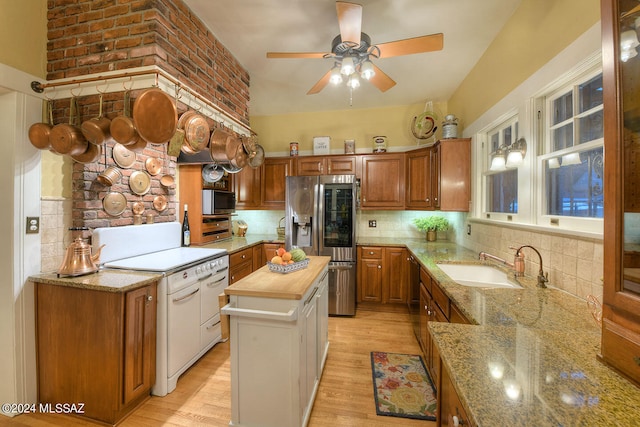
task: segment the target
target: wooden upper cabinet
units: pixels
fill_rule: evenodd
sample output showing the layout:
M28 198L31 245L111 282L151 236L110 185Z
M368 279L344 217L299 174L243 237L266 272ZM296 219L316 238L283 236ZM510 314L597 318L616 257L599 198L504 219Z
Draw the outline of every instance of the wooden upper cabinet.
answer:
M261 192L261 200L260 207L264 209L285 209L286 183L286 176L295 176L295 163L294 158L285 157L266 158L261 168L261 180L260 184Z
M410 209L421 209L426 210L433 209L433 199L431 170L432 158L431 160L432 148L425 147L420 149L407 152L406 200L406 207Z
M357 174L357 156L339 155L333 156L306 156L297 158L297 175L307 176L322 175L356 174Z
M236 209L254 209L260 207L261 199L260 195L261 189L260 181L261 175L261 169L259 168L254 169L250 167L244 167L241 171L233 175L234 190L236 195Z
M422 210L439 209L445 211L468 211L471 194L470 179L470 138L463 139L447 139L439 141L432 147L425 147L407 152L406 195L406 208L411 209L418 209Z
M471 198L470 169L471 165L471 150L470 146L471 142L470 138L464 138L462 139L447 139L439 141L436 146L437 152L433 152L434 166L440 170L434 171L439 188L437 192L434 196L436 198L435 207L445 211L468 211Z
M383 153L362 156L361 193L361 205L362 209L384 208L387 209L403 209L405 204L405 153Z

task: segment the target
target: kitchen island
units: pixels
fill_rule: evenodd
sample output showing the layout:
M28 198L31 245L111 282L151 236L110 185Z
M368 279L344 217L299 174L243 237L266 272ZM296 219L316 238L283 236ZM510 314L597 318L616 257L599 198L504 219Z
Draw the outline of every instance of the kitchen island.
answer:
M271 272L268 266L264 266L224 290L230 302L222 309L222 313L230 316L231 386L232 419L230 425L236 426L293 427L303 426L307 424L325 362L328 348L328 265L331 257L311 256L307 268L285 274Z

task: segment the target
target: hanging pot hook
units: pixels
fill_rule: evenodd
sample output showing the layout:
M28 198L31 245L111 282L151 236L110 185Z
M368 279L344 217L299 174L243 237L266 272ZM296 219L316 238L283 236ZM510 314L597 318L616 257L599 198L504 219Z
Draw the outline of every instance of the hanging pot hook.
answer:
M100 87L97 83L96 86L96 90L99 94L103 95L102 94L106 93L107 87L108 89L108 82L105 78L104 80L104 89L102 90L100 90Z
M75 94L73 90L75 89L73 87L72 89L71 87L70 92L73 98L74 97L78 97L80 95L81 91L80 83L79 82L77 87L78 91L78 94Z
M122 81L124 82L122 84L125 91L130 91L132 88L133 87L132 76L129 76L129 80L128 81L130 84L130 85L128 88L126 85L127 81Z

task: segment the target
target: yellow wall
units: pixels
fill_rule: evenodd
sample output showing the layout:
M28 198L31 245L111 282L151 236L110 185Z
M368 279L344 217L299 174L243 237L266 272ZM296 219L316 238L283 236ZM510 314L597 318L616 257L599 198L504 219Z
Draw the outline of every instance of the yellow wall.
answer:
M549 61L567 46L600 20L600 0L523 0L519 7L448 102L449 108L462 118L463 123L471 123Z
M0 62L20 70L42 78L46 78L47 48L47 0L28 0L24 1L8 0L0 0Z
M0 0L0 62L9 66L46 80L47 48L47 0L28 0L24 1L6 0ZM64 156L58 156L47 151L42 151L42 188L41 197L71 197L72 189L72 181L71 177L72 161Z
M357 153L364 149L371 153L373 146L372 137L380 135L387 136L390 152L395 147L415 146L419 140L413 137L410 129L412 119L425 110L424 103L384 108L347 110L267 116L252 116L250 126L258 134L260 143L267 153L288 151L290 142L295 141L299 143L299 150L311 152L313 147L313 136L331 136L331 149L343 152L345 139L355 139ZM433 110L439 113L441 121L446 113L446 104L433 103Z

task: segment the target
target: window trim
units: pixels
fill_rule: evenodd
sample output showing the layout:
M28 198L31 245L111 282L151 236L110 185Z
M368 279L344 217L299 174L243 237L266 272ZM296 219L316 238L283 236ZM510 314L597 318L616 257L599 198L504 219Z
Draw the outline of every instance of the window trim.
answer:
M489 171L491 150L490 133L500 128L501 132L507 125L512 126L516 123L518 124L518 136L522 136L522 122L519 116L519 112L517 108L512 108L490 123L478 132L477 139L482 143L481 155L482 159L481 166L481 181L480 198L481 214L483 218L500 221L518 221L522 216L520 208L521 203L520 196L520 172L518 167L518 212L514 213L502 212L494 212L488 210L488 197L487 180L488 176L496 174L496 172Z
M543 140L538 146L538 154L535 159L535 172L531 180L536 182L534 189L536 201L534 205L535 212L534 223L544 227L550 227L562 230L569 230L582 231L590 233L603 233L604 218L589 218L547 214L545 163L549 158L556 157L569 153L588 151L600 147L604 147L604 137L584 143L552 152L552 126L546 123L552 123L552 112L549 105L562 94L568 92L569 88L573 91L577 86L590 80L602 72L602 64L599 56L594 55L565 75L556 80L544 90L540 91L531 98L535 108L537 119L534 127L537 141ZM604 104L600 107L595 107L583 113L573 112L571 121L588 113L604 109ZM574 134L574 142L578 136ZM574 100L574 107L577 100Z

